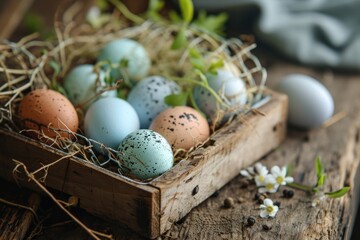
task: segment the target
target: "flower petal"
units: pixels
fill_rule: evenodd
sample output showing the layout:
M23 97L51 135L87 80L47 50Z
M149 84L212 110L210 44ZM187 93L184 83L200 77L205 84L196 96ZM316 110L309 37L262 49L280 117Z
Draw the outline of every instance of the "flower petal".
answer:
M271 168L271 172L272 174L277 176L281 174L280 168L278 166L274 166Z
M242 176L249 178L251 177L248 171L244 170L241 170L240 173Z
M286 183L292 183L294 181L293 177L287 177L284 179Z
M273 205L273 201L271 199L267 198L266 199L265 198L263 202L265 206L272 206Z
M267 189L263 187L259 188L258 191L259 193L263 193L267 192Z
M265 209L267 207L263 204L261 204L260 207L260 209Z
M281 174L284 178L285 177L287 172L287 168L286 167L282 167L281 170Z
M268 217L268 214L266 210L261 210L260 212L260 216L261 218L265 218Z

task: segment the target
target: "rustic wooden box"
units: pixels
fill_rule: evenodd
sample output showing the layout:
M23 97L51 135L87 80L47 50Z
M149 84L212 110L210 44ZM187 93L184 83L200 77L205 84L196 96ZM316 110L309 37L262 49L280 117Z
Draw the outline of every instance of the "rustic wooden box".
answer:
M79 206L93 214L126 226L147 237L154 238L169 229L174 222L179 220L195 207L237 175L241 169L251 164L273 149L277 147L284 138L286 128L287 100L286 96L269 91L270 100L257 109L263 114L248 113L244 117L244 123L233 122L212 135L210 144L191 153L190 159L181 161L169 171L161 176L147 183L140 183L85 162L76 158L67 158L50 168L46 180L46 186L79 198ZM14 182L13 171L15 165L13 159L23 161L31 171L43 165L65 156L62 152L16 133L0 129L0 177ZM25 179L20 184L34 189L33 184Z

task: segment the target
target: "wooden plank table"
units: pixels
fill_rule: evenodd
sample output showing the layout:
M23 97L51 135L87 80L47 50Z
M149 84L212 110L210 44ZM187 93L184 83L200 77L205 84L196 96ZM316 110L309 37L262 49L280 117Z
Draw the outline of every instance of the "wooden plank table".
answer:
M247 184L244 178L239 175L211 197L190 212L185 218L174 224L170 230L158 239L350 239L354 220L357 213L359 185L358 167L360 158L360 74L335 72L329 69L317 70L291 63L278 57L274 57L272 53L262 51L258 54L262 63L268 70L268 86L271 87L286 74L295 73L305 73L320 79L333 95L337 113L342 113L345 117L325 128L321 128L306 132L289 128L286 140L279 148L259 161L269 167L276 165L292 165L294 181L310 185L315 183L316 179L314 161L317 156L321 156L327 176L326 190L335 190L345 185L351 187L351 192L341 199L325 199L316 207L311 206L312 198L304 192L294 189L294 196L289 199L282 197L282 190L272 195L271 199L281 202L281 207L275 219L263 219L259 217L259 204L254 198L256 191L255 186ZM86 233L51 204L53 220L45 220L44 227L41 232L35 239L88 239ZM103 221L80 210L75 210L76 215L93 229L111 234L117 239L143 239L139 235L127 229ZM224 207L224 201L228 198L232 198L234 202L232 207L228 208ZM248 226L247 222L249 217L255 217L255 222L253 226ZM354 234L358 236L358 229Z

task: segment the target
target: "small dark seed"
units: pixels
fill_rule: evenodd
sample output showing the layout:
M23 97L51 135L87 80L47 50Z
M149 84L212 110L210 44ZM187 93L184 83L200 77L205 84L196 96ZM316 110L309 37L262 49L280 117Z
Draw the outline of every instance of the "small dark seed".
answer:
M258 200L260 196L260 193L256 193L254 197L255 200Z
M234 207L234 199L230 197L229 197L225 199L224 202L224 207L226 208L230 208Z
M290 190L289 190L287 194L287 198L292 198L294 195L294 191Z
M281 203L280 201L275 201L274 204L275 205L279 207L280 209Z
M247 220L247 226L251 227L252 226L256 223L256 219L253 217L249 217Z
M271 229L271 226L265 225L266 224L262 225L263 230L268 231Z

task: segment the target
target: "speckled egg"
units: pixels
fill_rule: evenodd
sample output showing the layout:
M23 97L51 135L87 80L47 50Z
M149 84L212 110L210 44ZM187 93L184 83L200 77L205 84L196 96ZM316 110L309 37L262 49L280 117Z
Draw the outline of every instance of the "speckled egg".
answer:
M185 149L187 150L205 141L209 137L210 133L209 125L207 121L199 112L192 108L187 106L179 106L177 107L170 108L160 113L153 121L149 128L159 133L164 137L165 137L170 144L174 149Z
M109 42L101 51L98 58L98 61L109 61L116 64L120 64L119 68L111 70L111 75L115 80L120 79L122 75L126 74L131 80L137 81L145 77L148 73L151 65L151 61L145 48L139 43L131 39L124 38ZM124 71L124 74L121 72Z
M291 74L284 77L275 88L278 91L286 94L289 100L288 109L288 121L290 124L299 128L308 129L314 128L320 126L325 121L331 117L334 111L334 101L329 91L320 82L309 76L301 74Z
M140 179L147 179L155 177L169 170L173 165L174 159L171 147L164 137L154 131L146 129L142 129L129 134L129 135L123 140L118 149L119 152L118 157L123 165L130 170L130 173Z
M128 101L134 108L137 112L140 119L140 128L148 128L151 122L159 113L170 107L163 101L165 97L171 94L175 94L180 92L180 87L173 81L168 80L160 76L150 76L140 81L131 91L128 96Z
M84 120L84 125L85 135L89 138L101 143L110 148L116 149L125 137L130 133L139 129L139 119L136 112L130 104L124 100L117 98L102 98L92 104L87 111ZM94 143L94 146L97 151L101 153L106 153L105 149L102 149L100 145Z
M206 89L200 86L196 86L193 93L195 101L198 106L205 114L209 119L213 119L219 109L224 110L222 111L237 112L246 103L247 99L246 85L245 85L244 81L234 75L232 72L223 70L218 70L216 75L210 73L207 77L209 86L216 92L217 92L227 106L220 106L220 104L210 92Z
M78 129L79 122L77 113L74 107L67 98L58 92L47 89L38 89L30 92L23 98L19 105L18 113L26 129L35 130L42 130L46 136L53 138L58 136L69 137L68 131L76 132ZM29 133L30 136L37 138L41 134ZM48 127L66 131L55 131L48 128Z
M104 72L100 70L99 74L94 72L94 66L90 64L84 64L75 67L68 73L64 79L63 84L65 90L70 101L75 105L83 104L83 106L79 106L86 109L91 103L99 97L116 97L116 90L108 91L100 95L100 91L103 90L106 85L104 80L105 76Z

